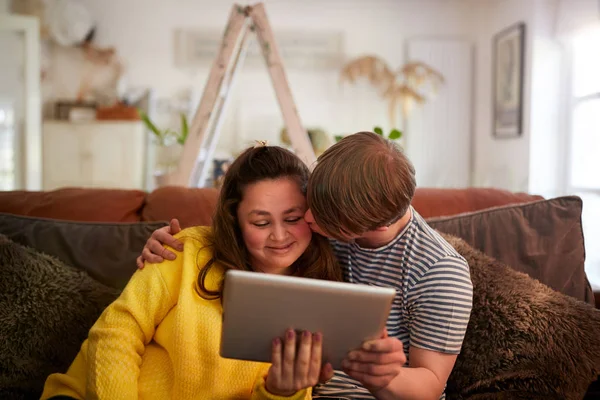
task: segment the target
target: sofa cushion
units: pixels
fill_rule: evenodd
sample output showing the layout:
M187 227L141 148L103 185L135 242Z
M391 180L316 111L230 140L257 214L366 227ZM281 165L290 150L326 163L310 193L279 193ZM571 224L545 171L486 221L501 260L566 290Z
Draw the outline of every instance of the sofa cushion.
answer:
M88 188L65 188L52 191L39 192L19 191L0 192L0 212L29 216L79 221L114 222L132 222L139 221L146 194L142 191L136 190L120 190Z
M525 273L556 290L594 305L594 297L584 269L585 251L581 221L582 203L581 199L575 196L569 196L552 199L494 208L450 217L436 218L427 220L432 228L462 238L473 247L521 272Z
M211 224L219 192L216 188L189 188L173 186L167 186L155 190L148 195L142 215L142 221L157 221L164 220L169 221L173 218L178 218L182 228L197 226L207 226Z
M459 189L437 188L417 188L412 203L413 207L425 218L453 215L480 210L503 205L523 203L544 199L541 196L524 193L517 193L504 190L489 188L471 188Z
M57 259L20 245L0 235L0 399L31 399L40 397L46 377L53 372L65 372L76 355L89 330L106 306L118 296L118 290L105 286L91 278L84 272L66 265Z
M469 263L473 285L473 308L461 351L447 385L448 399L485 399L489 398L532 399L582 399L588 387L600 373L600 311L590 305L555 291L523 273L518 272L474 249L458 238L444 235L446 239Z
M65 263L87 272L95 279L114 288L123 288L136 268L135 260L140 254L146 241L154 230L166 225L166 222L138 223L88 223L39 218L26 217L0 213L0 233L19 243L56 257Z

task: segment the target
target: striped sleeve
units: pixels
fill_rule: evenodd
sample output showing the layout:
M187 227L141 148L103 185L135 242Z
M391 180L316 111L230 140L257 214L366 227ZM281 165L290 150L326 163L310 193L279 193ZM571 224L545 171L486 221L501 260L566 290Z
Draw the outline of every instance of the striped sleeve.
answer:
M431 266L427 272L419 279L411 289L408 298L411 316L410 345L417 347L442 353L459 354L469 320L472 304L472 286L468 264L461 256L450 255L441 259Z

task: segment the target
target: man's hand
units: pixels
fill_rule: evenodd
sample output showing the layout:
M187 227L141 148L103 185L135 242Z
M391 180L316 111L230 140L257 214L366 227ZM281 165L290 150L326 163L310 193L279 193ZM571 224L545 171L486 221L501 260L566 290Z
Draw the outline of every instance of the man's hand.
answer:
M361 348L350 352L342 363L343 370L351 377L359 381L373 394L382 389L387 387L401 372L407 360L403 350L403 344L400 340L388 336L385 330L382 338L364 342Z
M183 245L181 242L174 238L174 235L180 232L181 228L178 219L172 219L169 226L168 226L155 230L147 241L142 251L142 253L136 260L138 268L143 269L145 261L152 263L159 263L165 260L174 260L177 256L172 252L163 247L163 243L179 251L183 251Z

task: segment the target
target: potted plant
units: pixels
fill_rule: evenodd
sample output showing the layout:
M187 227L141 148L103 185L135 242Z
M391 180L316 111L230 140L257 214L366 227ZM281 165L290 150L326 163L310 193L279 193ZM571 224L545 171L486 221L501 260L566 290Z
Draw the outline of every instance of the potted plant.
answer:
M382 128L378 126L377 126L373 128L373 132L389 140L394 141L399 140L402 138L403 134L400 130L394 128L387 134L385 134ZM337 142L344 138L346 136L342 135L336 135L335 137L335 141Z
M157 147L155 171L156 176L166 175L176 169L181 155L182 150L189 133L189 128L186 116L182 112L180 115L180 122L181 126L179 132L168 128L164 129L159 129L151 120L145 112L138 110L141 119L149 131L153 133Z

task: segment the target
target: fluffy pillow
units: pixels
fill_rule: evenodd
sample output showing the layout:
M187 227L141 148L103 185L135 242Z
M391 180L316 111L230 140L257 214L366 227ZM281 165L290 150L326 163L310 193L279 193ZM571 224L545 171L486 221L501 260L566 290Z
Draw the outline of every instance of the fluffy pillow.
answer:
M600 375L600 311L588 304L556 291L523 273L518 272L472 248L460 239L449 235L443 235L469 263L474 290L473 308L462 349L448 383L447 390L447 399L582 399L588 387Z
M24 399L39 398L46 378L50 373L65 372L76 355L89 330L106 306L118 296L119 292L92 279L86 273L64 264L56 259L15 243L0 234L0 399Z

